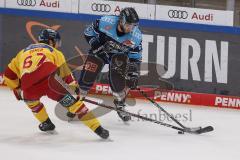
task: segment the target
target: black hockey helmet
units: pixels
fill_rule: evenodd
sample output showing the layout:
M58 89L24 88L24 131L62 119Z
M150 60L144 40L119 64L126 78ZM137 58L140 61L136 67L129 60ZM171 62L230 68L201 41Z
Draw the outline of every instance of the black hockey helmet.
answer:
M119 18L122 22L123 24L127 23L128 24L136 24L136 26L139 22L139 18L137 13L134 8L130 7L126 7L128 8L124 8L120 13Z
M52 29L48 28L49 29L44 29L40 32L38 36L38 40L40 43L44 43L49 44L49 40L52 40L54 44L54 46L57 42L60 47L61 45L61 39L60 34L56 31Z

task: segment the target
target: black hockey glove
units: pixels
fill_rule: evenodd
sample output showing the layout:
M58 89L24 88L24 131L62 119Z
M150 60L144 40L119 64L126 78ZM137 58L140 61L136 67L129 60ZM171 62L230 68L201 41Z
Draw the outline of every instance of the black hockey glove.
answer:
M128 51L128 48L126 46L116 43L118 42L111 41L107 41L103 44L99 44L99 43L92 46L92 53L96 55L104 55L102 54L108 55L110 53L124 53Z
M127 81L127 86L132 90L136 89L138 85L138 81L139 77L138 75L131 74L133 75L130 75L128 80Z
M93 46L92 48L92 52L94 55L98 55L107 54L111 52L114 48L114 44L109 42L108 40L106 43L100 45L98 44Z
M112 41L107 41L104 45L104 51L107 53L111 53L116 47L116 43L115 43Z
M114 51L116 53L125 53L127 50L128 52L128 48L125 46L116 42L112 41L107 41L104 45L104 52L108 53L112 53Z
M140 76L140 63L138 62L130 62L128 65L127 76L126 83L128 87L132 90L136 89L138 85L138 81Z

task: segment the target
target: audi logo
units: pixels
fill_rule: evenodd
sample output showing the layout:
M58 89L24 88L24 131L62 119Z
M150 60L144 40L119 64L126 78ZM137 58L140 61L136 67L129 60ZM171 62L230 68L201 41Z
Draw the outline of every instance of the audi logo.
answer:
M110 12L111 10L111 6L108 4L93 3L91 7L92 11L99 12Z
M188 12L187 11L175 10L169 10L168 12L168 16L171 18L183 19L187 19L188 17Z
M32 6L32 7L36 5L36 0L17 0L17 4L20 6Z

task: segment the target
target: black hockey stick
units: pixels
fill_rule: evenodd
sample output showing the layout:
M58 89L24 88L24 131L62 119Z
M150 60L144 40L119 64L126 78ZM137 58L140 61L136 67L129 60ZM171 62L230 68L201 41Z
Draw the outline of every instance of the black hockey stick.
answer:
M186 131L182 128L169 124L159 121L145 117L137 114L133 113L123 110L117 108L101 103L88 99L84 98L84 101L89 103L103 107L108 109L113 110L117 112L121 112L129 115L133 117L139 118L147 121L162 125L168 127L175 129L182 132L184 132Z
M149 101L155 106L158 108L174 121L176 123L183 128L184 132L192 133L197 134L199 134L213 131L215 129L211 126L209 126L202 128L203 127L191 128L187 127L182 124L170 114L157 103L152 99L148 97L149 96L145 93L143 93L145 92L139 89L141 88L136 89Z
M211 126L209 126L202 128L203 127L192 128L186 127L183 125L170 114L165 110L157 103L153 100L147 96L148 95L139 89L141 88L137 88L137 89L141 94L142 95L152 103L158 108L162 111L176 123L183 128L183 132L185 132L195 134L200 134L213 131L215 129ZM121 69L117 67L113 68L122 76L127 80L129 77L124 74L123 73ZM155 87L154 86L155 90L159 88L160 87Z
M170 124L164 123L163 122L148 118L137 114L128 112L120 109L118 109L114 107L110 106L91 100L85 98L84 101L89 103L97 105L105 108L119 112L125 113L130 115L131 116L145 120L151 122L165 126L171 128L175 129L183 133L184 132L186 131L184 129ZM63 81L61 77L60 77L56 74L55 73L54 77L58 82L59 84L63 86L70 95L74 98L76 98L75 96L75 92Z
M178 130L179 132L177 133L183 133L185 132L195 134L199 134L207 132L203 130L199 130L199 128L196 129L192 128L182 128L169 124L159 121L142 116L134 113L129 112L110 106L90 100L85 98L84 101L89 103L97 105L105 108L119 112L125 113L130 115L131 116L145 120L151 122L174 129ZM75 92L63 81L61 77L60 77L56 74L55 73L54 77L59 83L60 84L64 87L73 98L75 98Z

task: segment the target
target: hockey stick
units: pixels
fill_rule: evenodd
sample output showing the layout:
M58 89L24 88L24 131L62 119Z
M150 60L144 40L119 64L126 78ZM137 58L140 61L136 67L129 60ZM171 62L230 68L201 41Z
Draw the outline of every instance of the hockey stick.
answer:
M145 93L143 93L145 92L139 89L141 88L137 88L138 91L149 101L155 106L158 108L174 121L176 123L183 128L184 132L192 133L196 134L200 134L213 131L215 129L211 126L209 126L202 128L203 127L191 128L187 127L182 124L170 114L157 103L155 101L148 97L149 96Z
M151 122L162 125L163 126L169 127L177 130L181 132L185 132L186 131L182 128L169 124L159 121L145 117L137 114L133 113L123 110L117 108L101 103L88 99L84 98L84 101L89 103L103 107L108 109L113 110L117 112L121 112L129 115L133 117L134 117L145 120Z
M91 100L85 98L84 101L89 103L97 105L105 108L119 112L125 113L130 115L131 116L145 120L151 122L164 126L180 131L177 133L183 133L185 132L190 133L197 134L206 133L201 130L192 128L191 129L187 128L182 128L169 124L159 121L142 116L137 114L126 111L110 106ZM63 81L61 77L59 77L56 73L54 77L63 87L64 87L71 96L75 98L74 94L75 94L73 90Z
M148 121L158 124L168 127L178 130L182 132L184 132L184 129L165 123L152 119L145 117L143 117L143 116L132 113L110 106L100 103L96 102L95 101L84 98L83 100L86 102L100 106L105 108L119 112L125 113L130 115L131 116L142 119ZM75 98L75 94L73 90L63 81L61 77L60 77L56 74L55 73L54 77L58 82L61 86L63 86L70 95L74 98Z
M215 129L211 126L209 126L202 128L203 127L192 128L186 127L183 125L170 114L165 110L158 104L153 100L147 96L148 95L139 89L141 88L137 88L137 89L141 94L144 97L152 103L158 108L162 111L176 123L183 128L183 132L185 132L195 134L200 134L213 131ZM127 80L129 77L123 74L122 70L120 68L116 67L114 68L112 69L114 69L123 77ZM158 87L154 88L156 89L160 88Z

